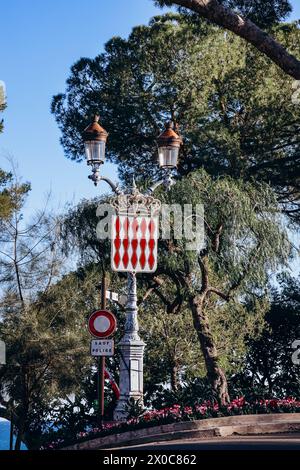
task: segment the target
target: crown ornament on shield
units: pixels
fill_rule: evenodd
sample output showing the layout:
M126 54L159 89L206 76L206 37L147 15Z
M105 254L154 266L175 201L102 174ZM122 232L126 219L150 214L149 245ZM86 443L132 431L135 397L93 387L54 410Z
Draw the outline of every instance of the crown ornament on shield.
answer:
M150 195L142 194L137 187L133 178L133 183L130 194L121 194L111 199L110 202L111 206L115 209L117 214L122 215L143 216L155 216L159 215L161 208L161 201L157 199Z

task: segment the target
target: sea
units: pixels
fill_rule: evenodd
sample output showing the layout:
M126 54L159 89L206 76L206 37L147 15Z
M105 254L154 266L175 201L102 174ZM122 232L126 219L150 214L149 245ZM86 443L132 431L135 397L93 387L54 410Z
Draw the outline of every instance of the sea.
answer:
M9 450L9 446L10 428L10 422L1 418L0 419L0 451L3 450ZM21 449L23 450L27 450L26 446L23 443Z

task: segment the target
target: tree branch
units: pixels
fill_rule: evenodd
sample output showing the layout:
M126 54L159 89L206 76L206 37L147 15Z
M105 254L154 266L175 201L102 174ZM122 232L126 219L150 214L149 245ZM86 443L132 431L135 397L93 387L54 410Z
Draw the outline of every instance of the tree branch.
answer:
M222 5L216 0L173 0L164 3L171 5L171 3L188 9L197 13L202 17L234 33L253 45L258 50L264 54L282 69L285 73L298 80L300 79L300 61L295 57L287 52L285 48L267 33L262 30L250 20L241 16L230 9Z
M229 295L224 293L218 289L213 287L209 287L207 290L207 293L214 293L223 299L223 300L228 301L230 300L230 296Z
M198 258L198 262L200 269L202 277L202 283L201 287L200 294L204 294L207 293L208 287L208 271L205 257L203 260L201 257L201 255L199 255Z
M216 233L215 231L214 237L212 241L212 248L215 253L217 253L219 252L220 244L220 239L223 229L223 224L221 223L217 226Z

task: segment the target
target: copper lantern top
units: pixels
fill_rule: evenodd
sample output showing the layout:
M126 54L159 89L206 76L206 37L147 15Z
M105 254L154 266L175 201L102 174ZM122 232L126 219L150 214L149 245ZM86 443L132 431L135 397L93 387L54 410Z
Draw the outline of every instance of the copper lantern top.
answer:
M108 135L107 131L99 124L99 119L100 119L98 115L95 115L94 118L93 122L88 126L87 126L83 132L83 137L84 141L102 141L106 142Z
M160 134L157 140L158 147L180 147L182 143L182 140L180 136L174 131L173 127L172 122L168 122L165 127L166 127L164 131Z

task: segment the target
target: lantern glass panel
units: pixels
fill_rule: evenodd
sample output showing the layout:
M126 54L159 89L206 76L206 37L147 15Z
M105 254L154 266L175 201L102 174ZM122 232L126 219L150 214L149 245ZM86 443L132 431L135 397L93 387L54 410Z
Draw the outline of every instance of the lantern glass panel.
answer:
M159 147L158 151L159 161L159 166L162 168L176 168L177 166L179 150L179 147L175 147L169 146L167 147Z
M98 141L94 140L96 141L86 141L85 144L85 151L86 155L87 163L104 163L105 157L105 142L103 141Z

